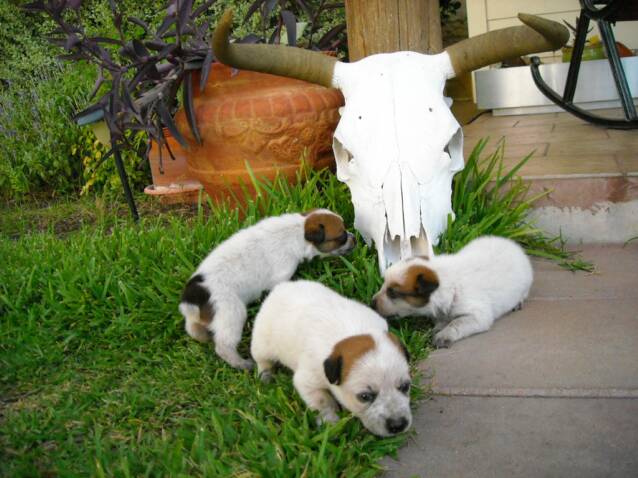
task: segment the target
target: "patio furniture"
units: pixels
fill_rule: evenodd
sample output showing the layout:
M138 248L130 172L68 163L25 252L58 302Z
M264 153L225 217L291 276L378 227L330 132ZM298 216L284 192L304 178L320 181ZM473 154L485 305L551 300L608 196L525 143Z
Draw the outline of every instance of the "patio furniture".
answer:
M532 63L531 68L533 80L540 91L549 99L562 108L583 120L610 128L619 129L633 129L638 128L638 117L632 96L618 52L611 24L620 21L638 20L638 0L609 0L605 1L587 0L580 0L581 10L577 25L573 51L567 78L562 96L548 86L541 76L539 69L540 59L536 56L531 58ZM573 102L584 47L589 24L591 20L596 21L599 28L603 45L607 55L624 113L625 119L607 118L593 114L577 106ZM603 5L600 9L595 5Z

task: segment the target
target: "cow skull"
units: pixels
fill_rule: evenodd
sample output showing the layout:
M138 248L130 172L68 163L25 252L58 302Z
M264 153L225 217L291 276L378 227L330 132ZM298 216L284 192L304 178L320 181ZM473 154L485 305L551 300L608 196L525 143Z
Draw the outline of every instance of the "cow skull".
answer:
M519 14L519 19L527 25L490 32L453 45L440 54L428 55L412 52L401 52L373 55L353 63L343 63L321 53L275 45L243 45L227 43L233 12L226 11L213 35L213 50L219 60L233 67L292 77L340 89L346 99L333 141L338 176L350 189L355 212L355 226L368 243L375 241L381 271L398 260L416 255L430 255L446 227L448 215L453 213L451 205L451 187L453 175L463 168L463 136L461 128L449 109L451 101L443 95L446 80L480 67L513 57L560 48L569 38L569 32L561 24L530 15Z

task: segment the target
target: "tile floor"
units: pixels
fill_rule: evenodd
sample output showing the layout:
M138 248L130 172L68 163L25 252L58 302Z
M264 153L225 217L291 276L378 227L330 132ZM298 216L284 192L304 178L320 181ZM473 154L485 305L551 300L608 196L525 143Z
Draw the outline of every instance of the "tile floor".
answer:
M506 163L513 165L524 156L534 151L533 156L521 171L523 177L532 179L541 178L560 178L577 176L600 177L638 176L638 130L623 131L607 129L589 124L567 113L557 113L517 116L494 116L489 112L483 114L472 122L464 126L466 157L479 139L489 136L490 142L486 152L494 151L498 140L504 137ZM617 115L619 110L599 110L601 115Z
M588 208L603 201L624 202L638 199L638 130L613 130L589 124L567 113L556 113L515 116L494 116L489 111L479 116L473 121L463 126L465 137L465 156L467 157L479 139L489 137L490 141L484 152L489 153L494 151L499 140L505 140L504 160L505 166L514 166L525 156L533 152L533 156L520 171L521 176L531 183L531 194L551 190L550 194L539 201L536 206L550 205ZM599 114L609 116L621 115L620 109L599 110Z

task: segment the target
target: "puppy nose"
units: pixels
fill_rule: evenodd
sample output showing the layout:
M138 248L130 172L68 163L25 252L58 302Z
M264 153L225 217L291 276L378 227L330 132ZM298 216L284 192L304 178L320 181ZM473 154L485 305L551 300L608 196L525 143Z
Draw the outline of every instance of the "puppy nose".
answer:
M374 296L372 300L371 299L370 307L374 310L376 310L377 304L377 300Z
M397 434L405 430L408 424L408 420L404 416L399 418L388 418L386 421L386 427L389 433L393 434Z

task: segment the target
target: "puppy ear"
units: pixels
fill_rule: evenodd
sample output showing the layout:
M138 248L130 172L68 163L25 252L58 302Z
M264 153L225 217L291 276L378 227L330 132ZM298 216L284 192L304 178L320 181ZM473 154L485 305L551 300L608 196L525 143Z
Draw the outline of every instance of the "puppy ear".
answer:
M406 347L396 335L390 332L386 332L391 341L399 348L404 355L406 359L406 361L410 362L410 355Z
M325 229L322 223L315 226L305 227L304 238L308 241L314 244L319 244L325 241Z
M425 274L419 274L416 279L416 291L417 295L427 298L437 289L439 285L438 282L429 281Z
M341 381L341 376L343 360L341 355L335 356L331 355L325 360L323 364L324 368L324 372L330 384L339 385Z
M324 372L328 380L331 384L338 385L346 381L352 368L358 359L374 348L375 343L372 337L368 334L363 334L347 337L336 343L330 355L324 362Z

